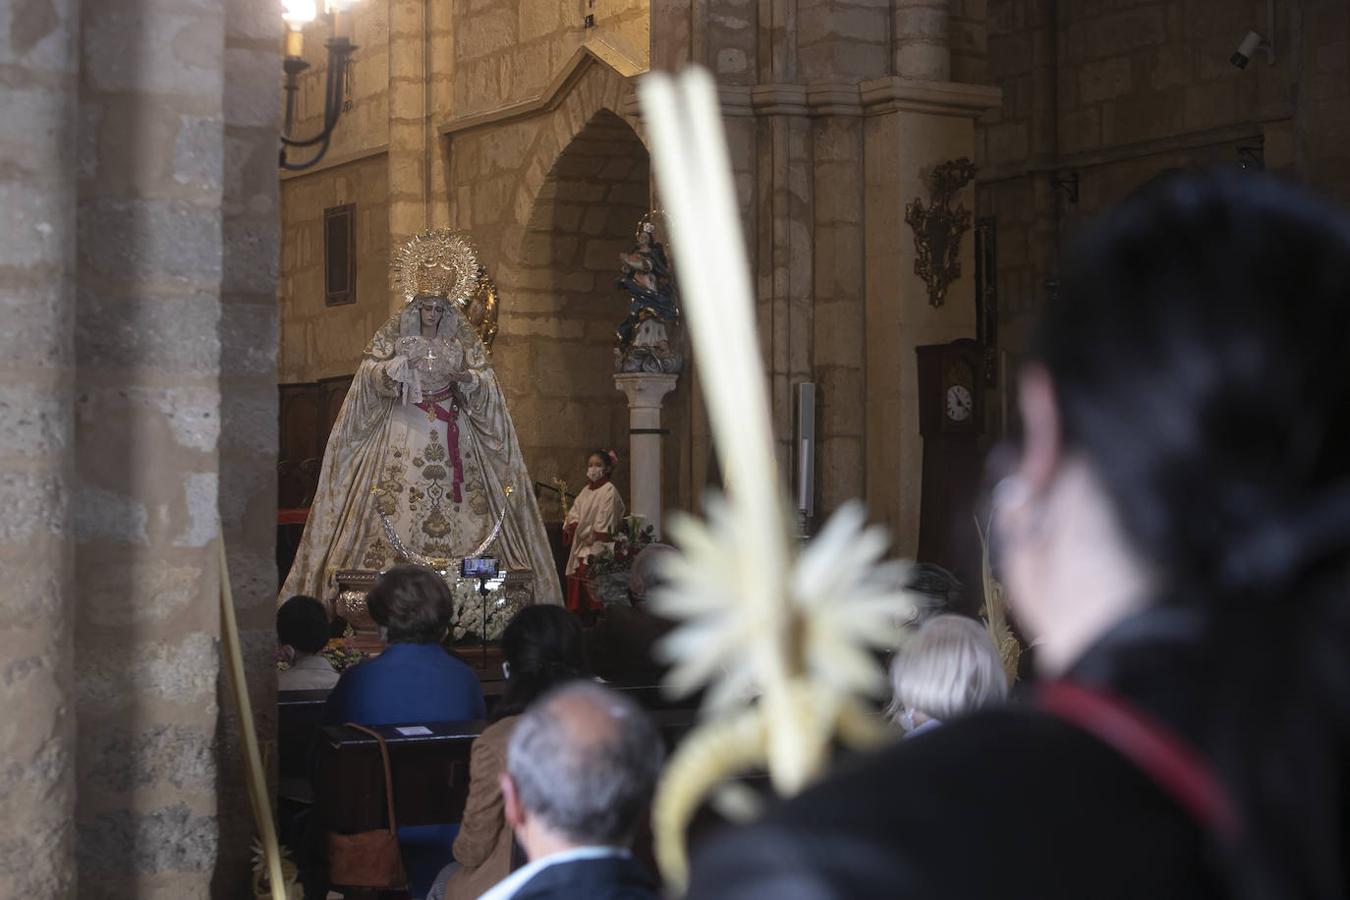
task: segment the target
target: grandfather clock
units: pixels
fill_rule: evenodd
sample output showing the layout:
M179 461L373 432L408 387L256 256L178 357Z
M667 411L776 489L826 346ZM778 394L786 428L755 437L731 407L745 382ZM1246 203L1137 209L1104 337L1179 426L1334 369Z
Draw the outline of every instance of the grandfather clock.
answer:
M966 587L966 596L973 601L979 596L980 557L979 542L974 525L974 506L982 476L984 449L982 442L985 408L982 347L974 340L961 339L950 343L917 347L920 430L923 446L918 560L943 565L959 577Z

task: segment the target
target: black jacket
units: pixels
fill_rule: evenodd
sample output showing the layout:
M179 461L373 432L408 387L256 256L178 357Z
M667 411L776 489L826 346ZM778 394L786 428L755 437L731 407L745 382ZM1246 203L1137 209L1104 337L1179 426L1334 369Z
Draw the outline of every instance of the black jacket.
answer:
M590 900L658 900L657 886L651 875L636 861L630 857L615 856L565 862L545 868L523 885L514 896L514 900Z
M746 828L725 831L695 853L690 897L735 900L815 900L853 898L1142 898L1152 900L1219 895L1208 857L1208 838L1186 812L1131 763L1097 739L1035 708L988 712L939 727L851 765ZM1177 654L1162 670L1145 673L1131 661L1128 675L1106 659L1139 659L1140 641L1126 630L1077 674L1086 683L1132 684L1132 696L1182 731L1170 713L1187 705L1176 701L1187 654ZM1151 634L1145 670L1166 659L1163 636Z

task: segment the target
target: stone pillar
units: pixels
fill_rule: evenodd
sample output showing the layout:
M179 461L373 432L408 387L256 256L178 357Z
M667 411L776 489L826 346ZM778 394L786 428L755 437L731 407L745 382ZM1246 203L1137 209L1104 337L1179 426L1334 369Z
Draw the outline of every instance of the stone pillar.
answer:
M226 10L224 109L224 179L222 195L222 274L220 290L220 372L219 507L254 718L260 740L266 743L276 735L276 680L274 671L276 595L275 532L278 398L277 383L278 311L276 284L279 264L280 228L276 143L280 116L276 3L272 0L229 0ZM218 897L238 897L251 872L251 845L256 829L251 813L238 717L228 695L229 679L221 675L222 701L216 743L220 849L211 892Z
M892 38L893 72L900 77L933 81L947 81L951 74L951 55L949 31L950 0L893 0L893 25Z
M757 250L753 257L757 282L758 320L764 336L776 457L782 474L794 471L793 420L796 384L812 381L813 299L812 205L814 201L811 156L812 128L802 90L755 90L762 105L756 120L759 153L756 160Z
M242 4L178 4L157 0L84 0L81 11L79 224L76 315L75 488L71 496L78 608L74 616L78 730L78 793L74 820L81 897L208 896L222 832L217 763L220 617L218 563L222 355L248 343L261 357L246 363L261 369L273 352L268 331L221 341L224 241L267 237L270 207L241 196L232 222L223 213L227 161L249 154L246 145L227 151L225 122L246 113L252 100L226 111L226 9ZM276 69L237 58L239 78L276 79ZM268 433L274 420L240 422L233 426ZM241 565L235 583L260 574Z
M864 454L866 427L862 398L866 395L864 239L863 119L859 116L827 116L812 120L814 129L812 170L814 202L813 240L815 257L812 373L818 386L816 477L817 522L846 502L865 495Z
M638 373L624 373L614 375L615 386L628 398L630 421L630 487L629 514L645 517L646 523L653 526L658 540L662 533L662 444L661 409L664 397L674 389L679 376L672 374Z
M428 107L427 8L428 0L390 0L389 5L389 95L388 146L389 246L396 250L404 241L431 224L427 200L429 153L427 116ZM389 304L392 312L402 307L403 299L390 293Z
M958 157L974 157L974 120L981 112L1001 102L998 88L949 83L916 82L897 77L863 83L865 162L864 238L865 246L866 471L867 501L871 514L888 525L898 554L911 557L917 550L922 470L922 447L918 419L917 362L915 347L975 336L975 309L973 299L973 229L963 236L960 249L961 275L950 285L944 305L931 307L924 282L914 273L915 250L914 233L904 220L906 204L918 197L927 207L932 201L929 178L935 165ZM959 192L954 202L974 211L973 186Z
M0 44L0 65L5 71L5 125L0 141L0 192L6 212L0 249L0 507L0 570L6 574L0 600L0 697L0 754L5 815L0 823L0 897L66 898L75 896L74 836L75 728L71 634L72 550L69 504L73 471L72 413L74 365L75 168L79 21L77 0L9 5L3 18L9 31Z

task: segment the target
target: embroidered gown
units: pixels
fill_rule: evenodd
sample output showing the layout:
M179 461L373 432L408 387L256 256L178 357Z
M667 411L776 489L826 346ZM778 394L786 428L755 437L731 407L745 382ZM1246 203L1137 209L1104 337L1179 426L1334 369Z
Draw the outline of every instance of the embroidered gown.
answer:
M380 513L387 517L407 550L427 556L454 559L472 553L489 533L504 503L507 507L502 532L489 552L501 557L504 569L531 572L533 602L560 603L562 598L548 542L511 418L485 349L455 304L448 304L433 339L422 338L417 304L410 304L380 327L367 348L329 439L310 516L297 555L280 597L303 592L330 602L336 593L334 574L341 569L382 569L402 560L382 531ZM467 372L468 382L451 382L452 374Z

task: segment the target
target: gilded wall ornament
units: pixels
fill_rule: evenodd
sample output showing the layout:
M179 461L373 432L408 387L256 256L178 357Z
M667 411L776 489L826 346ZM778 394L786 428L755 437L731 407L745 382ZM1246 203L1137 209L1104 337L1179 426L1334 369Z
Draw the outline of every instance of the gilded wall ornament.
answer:
M906 205L905 222L913 228L916 256L914 271L927 285L929 302L934 308L944 304L948 287L961 275L959 256L961 239L971 226L971 212L961 205L951 206L957 192L972 181L977 167L967 158L963 157L942 163L934 168L930 181L932 202L927 208L919 197Z

